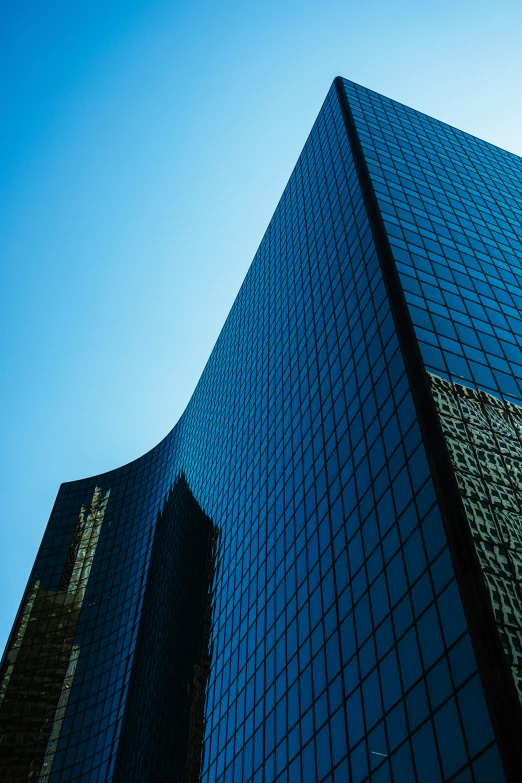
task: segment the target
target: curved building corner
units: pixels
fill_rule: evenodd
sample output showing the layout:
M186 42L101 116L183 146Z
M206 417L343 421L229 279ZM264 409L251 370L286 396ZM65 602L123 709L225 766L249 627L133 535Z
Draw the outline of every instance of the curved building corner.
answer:
M5 652L0 673L0 778L7 783L129 783L287 783L517 783L522 777L520 757L522 657L522 393L518 368L522 368L522 167L521 159L338 77L333 83L188 407L172 432L143 458L104 474L61 486Z

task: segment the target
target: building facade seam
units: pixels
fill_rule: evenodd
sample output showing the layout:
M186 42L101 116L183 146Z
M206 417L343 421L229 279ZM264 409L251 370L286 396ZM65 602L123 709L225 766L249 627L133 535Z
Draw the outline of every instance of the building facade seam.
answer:
M520 738L522 734L522 713L518 696L507 666L503 648L497 633L491 604L467 521L455 475L411 318L376 195L342 77L336 77L334 82L355 164L394 321L433 480L455 571L487 701L503 758L508 783L518 783L522 778L522 758L520 754Z

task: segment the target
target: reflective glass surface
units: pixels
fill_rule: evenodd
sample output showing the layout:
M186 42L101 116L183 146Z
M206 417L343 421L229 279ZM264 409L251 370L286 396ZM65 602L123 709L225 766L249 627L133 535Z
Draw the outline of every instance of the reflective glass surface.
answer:
M522 399L522 159L510 153L368 90L345 82L357 128L426 366L435 373L506 399Z
M502 783L504 775L475 657L382 270L337 92L332 86L191 401L175 429L151 452L117 471L61 486L2 666L0 769L6 781L154 781L253 782ZM514 234L493 235L495 225L507 232L487 198L489 238L476 214L477 238L449 197L464 199L475 181L446 137L475 145L484 159L479 179L500 168L500 188L510 188L513 157L346 81L345 87L428 370L440 379L478 386L475 364L491 372L497 386L482 384L490 394L515 394L493 370L516 379L515 354L506 352L509 341L485 292L476 287L493 244L501 255L516 250ZM457 237L446 245L434 235L452 213L472 249L464 258ZM516 306L510 259L503 255L493 263L504 295ZM480 356L457 352L457 325L473 333ZM445 154L464 183L452 184L430 156ZM451 366L449 356L464 360L469 376ZM496 355L481 335L490 336L504 353Z
M503 403L494 397L431 375L430 380L452 462L481 567L488 590L497 626L519 695L522 699L522 594L521 590L522 566L522 408L512 403Z
M522 355L522 291L520 287L522 276L522 159L350 82L344 82L355 124L424 363L480 567L503 648L516 687L520 695L521 637L521 591L519 561L521 556L520 453L519 443Z

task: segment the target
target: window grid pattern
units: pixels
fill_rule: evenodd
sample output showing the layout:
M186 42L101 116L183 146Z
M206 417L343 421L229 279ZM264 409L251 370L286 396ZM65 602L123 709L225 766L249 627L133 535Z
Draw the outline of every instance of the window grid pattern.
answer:
M354 118L406 298L427 369L443 377L487 392L504 399L522 400L522 158L350 82L345 83Z
M117 753L127 702L156 525L170 491L182 474L196 503L219 532L204 727L203 783L317 782L488 783L504 779L465 620L390 309L336 93L332 87L186 412L169 436L150 453L118 471L62 486L30 581L57 582L70 548L79 508L88 501L97 485L111 490L75 638L80 653L49 781L118 781Z
M483 574L489 593L502 644L511 668L514 682L522 698L522 465L522 408L512 403L502 403L497 398L445 380L430 374L431 389L434 397Z
M480 564L515 685L520 693L520 582L518 530L518 478L520 451L517 436L522 384L522 160L516 156L351 83L345 82L353 115L430 383Z

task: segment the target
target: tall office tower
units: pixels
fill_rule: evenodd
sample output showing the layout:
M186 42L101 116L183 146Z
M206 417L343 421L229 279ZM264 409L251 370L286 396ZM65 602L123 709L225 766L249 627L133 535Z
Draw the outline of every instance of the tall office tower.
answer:
M231 783L519 783L522 778L522 159L347 81L335 79L191 401L174 430L151 452L118 470L61 486L7 649L1 672L1 781Z

